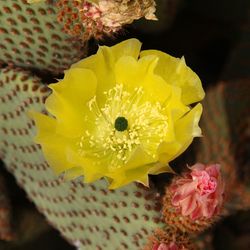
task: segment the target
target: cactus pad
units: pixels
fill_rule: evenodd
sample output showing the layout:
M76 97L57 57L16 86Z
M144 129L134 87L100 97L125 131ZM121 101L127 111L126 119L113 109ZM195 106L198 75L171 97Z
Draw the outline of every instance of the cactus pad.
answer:
M62 30L62 24L57 23L57 7L51 4L43 2L32 4L27 4L25 0L0 0L0 64L13 64L19 66L39 69L40 70L48 70L57 73L61 72L69 67L73 63L79 60L84 55L83 42L78 41L67 35Z
M40 79L20 70L7 68L0 71L0 151L0 155L8 169L15 176L17 181L24 189L30 198L53 226L59 230L63 236L80 249L88 250L99 249L109 250L140 249L146 244L147 238L156 228L161 226L160 209L158 195L154 189L148 189L133 183L123 188L114 191L107 190L107 183L103 180L90 184L84 184L79 179L72 181L65 181L62 176L56 177L44 159L40 146L35 144L32 139L35 133L34 123L27 117L27 110L43 111L43 102L49 92L47 87L42 85Z

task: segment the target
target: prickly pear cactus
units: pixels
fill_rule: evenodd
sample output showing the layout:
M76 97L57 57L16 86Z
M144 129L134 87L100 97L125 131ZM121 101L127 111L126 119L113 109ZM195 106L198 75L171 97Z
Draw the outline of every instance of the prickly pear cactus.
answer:
M42 85L41 79L17 69L8 69L0 70L0 151L0 155L9 171L16 177L17 181L24 189L30 198L53 226L59 230L63 236L80 249L88 250L99 249L109 250L136 249L142 249L155 228L161 227L160 208L158 202L158 196L154 188L147 189L133 183L123 188L114 191L108 190L106 182L102 180L91 184L84 184L79 180L69 182L64 180L63 176L57 177L45 161L39 145L35 144L32 139L35 133L35 129L32 120L28 118L27 113L31 109L43 111L43 102L48 93L48 88Z
M73 38L62 31L63 25L57 21L57 17L58 7L43 1L35 4L29 4L24 0L0 0L0 64L3 63L12 64L23 67L35 68L41 70L47 70L56 74L68 68L73 63L77 61L84 56L84 46L83 42Z
M201 126L203 129L203 138L197 145L196 156L198 162L220 162L226 184L225 187L226 201L225 205L228 212L234 212L237 210L246 209L250 209L250 193L249 184L242 182L243 178L239 176L244 166L241 162L245 154L241 155L241 157L237 157L237 151L242 150L245 152L247 144L241 142L247 139L247 123L249 123L249 115L247 111L249 108L249 98L247 97L250 87L250 81L246 79L238 81L218 83L218 85L210 88L206 93L206 97L203 103L204 107L203 115L201 121Z

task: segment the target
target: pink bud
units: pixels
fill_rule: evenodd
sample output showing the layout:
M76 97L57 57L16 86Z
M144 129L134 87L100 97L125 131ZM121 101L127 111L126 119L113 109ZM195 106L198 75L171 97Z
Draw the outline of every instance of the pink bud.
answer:
M217 214L222 205L223 199L224 185L221 178L220 167L218 164L213 164L208 166L198 163L190 167L191 172L186 174L180 178L176 178L173 182L170 187L172 198L172 205L179 208L182 215L185 216L190 216L190 218L194 220L202 217L211 218L212 216Z
M179 247L173 242L169 243L171 244L160 243L156 243L153 247L152 250L179 250Z

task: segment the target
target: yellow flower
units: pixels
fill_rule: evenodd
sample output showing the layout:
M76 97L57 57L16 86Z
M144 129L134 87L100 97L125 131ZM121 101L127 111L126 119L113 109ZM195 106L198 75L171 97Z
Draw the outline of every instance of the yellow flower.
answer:
M168 163L182 153L190 144L195 136L201 136L201 131L198 124L203 107L199 104L193 107L189 105L199 101L205 96L199 78L191 69L186 66L184 58L178 59L159 51L152 50L140 51L141 43L135 39L130 39L111 47L101 46L96 54L80 61L66 71L64 79L55 84L49 85L53 92L46 100L46 108L52 116L48 116L35 112L31 114L36 124L38 131L35 141L41 145L45 156L48 162L57 173L64 172L66 177L70 179L84 175L84 182L91 182L105 176L109 182L112 189L125 185L133 181L141 182L148 186L148 174L157 174L171 171Z

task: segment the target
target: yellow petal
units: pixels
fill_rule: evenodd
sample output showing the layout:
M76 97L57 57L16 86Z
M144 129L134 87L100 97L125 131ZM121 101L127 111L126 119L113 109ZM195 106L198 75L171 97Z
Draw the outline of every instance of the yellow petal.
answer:
M103 92L108 90L112 88L116 83L114 75L114 65L121 57L126 56L130 56L136 59L138 58L141 46L141 43L136 39L129 39L118 44L112 47L102 46L98 48L97 54L89 57L80 61L72 66L71 68L84 68L89 69L93 71L97 78L97 97L98 101L102 106L104 99Z
M135 181L141 183L146 186L149 186L149 179L148 174L157 174L166 172L170 172L173 173L173 170L166 163L165 165L158 163L151 163L153 164L143 165L135 169L131 169L122 173L117 174L113 174L111 178L112 180L111 185L110 183L109 189L115 189L128 184L129 183Z
M142 183L146 186L148 186L148 176L146 172L148 171L148 167L146 166L142 167L144 168L143 170L140 168L131 170L123 173L119 175L112 175L114 176L110 178L112 179L110 186L109 184L109 189L116 189L126 185L134 181L136 181Z
M108 51L102 47L100 47L97 53L97 54L91 56L78 62L78 63L72 65L70 70L78 68L79 69L88 69L92 71L96 77L97 83L97 94L98 94L102 95L105 90L112 88L115 84L115 80L113 72L113 67L110 65L114 63L114 57L110 51L106 52ZM109 55L106 54L108 53Z
M176 141L167 143L168 142L163 142L159 147L158 152L160 157L160 161L163 162L168 162L179 156L180 154L184 152L191 143L192 142L194 137L202 136L201 135L201 130L198 124L199 122L202 111L202 106L201 104L197 104L192 110L183 117L176 122L175 127L175 131Z
M85 116L92 116L86 103L95 95L96 89L96 80L95 76L92 71L85 69L80 69L76 68L65 72L65 76L63 80L58 83L49 85L53 92L47 99L45 105L48 111L56 117L58 122L57 133L70 137L74 138L79 136L82 132L84 128L88 129L90 124L86 121Z
M132 94L135 88L142 87L145 92L144 96L146 100L154 102L158 102L163 103L169 96L171 92L170 87L162 78L154 73L154 69L157 64L158 58L154 56L145 57L137 61L132 57L125 56L120 58L117 62L115 66L115 72L116 82L120 84L124 84L126 89L128 89Z
M174 123L185 114L190 110L190 107L183 104L183 103L181 100L181 90L180 88L175 86L171 86L172 88L171 95L167 101L166 108L165 110L167 110L167 115L170 116Z
M156 161L157 160L147 154L141 147L137 147L135 151L132 155L130 159L129 159L127 164L123 167L123 171L126 170L130 169L135 168L141 165L147 165Z
M77 168L81 168L81 172L84 176L84 181L87 183L92 182L96 180L101 178L107 170L107 169L105 166L97 165L95 159L92 159L81 156L77 153L77 148L71 145L71 147L68 147L67 150L66 155L67 153L67 161L68 161L73 165L79 167Z
M205 94L200 81L199 77L188 67L187 67L183 56L181 59L173 57L167 54L160 51L152 50L141 51L141 57L152 55L156 55L159 59L158 65L155 69L155 73L163 77L165 81L169 84L173 85L178 86L182 89L182 100L186 105L194 103L199 101L203 99Z
M74 166L71 163L67 161L67 155L66 153L68 145L72 143L65 138L56 134L55 132L56 124L54 119L40 113L30 112L30 116L35 122L37 129L37 135L35 141L41 145L45 158L50 166L52 167L54 171L58 174Z
M136 59L138 58L140 51L141 47L141 43L139 40L132 38L131 38L111 47L110 48L110 49L116 60L116 61L120 58L124 56L130 56ZM107 47L106 47L104 48L109 48Z
M105 68L101 70L106 70L112 69L117 60L124 56L130 56L134 58L135 59L137 59L139 55L141 46L141 42L138 40L133 38L124 41L115 45L111 47L104 46L100 46L96 54L82 60L72 65L71 68L86 68L91 70L95 72L100 70L102 69L100 68Z
M81 167L74 167L72 168L67 170L64 175L64 179L67 180L72 180L79 177L79 176L83 176L84 175L83 170Z
M164 163L158 162L154 164L150 169L148 173L148 174L157 175L159 174L168 172L169 173L174 173L174 172L171 167L168 164Z
M28 115L35 123L37 132L35 139L36 142L39 143L49 143L50 141L50 136L55 133L56 129L56 121L55 119L41 113L39 113L35 111L30 111L29 110Z

